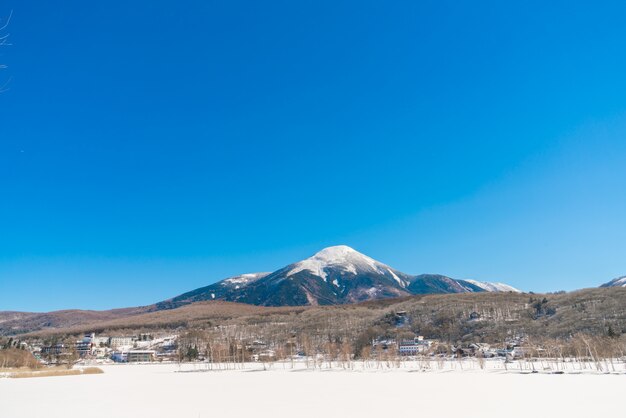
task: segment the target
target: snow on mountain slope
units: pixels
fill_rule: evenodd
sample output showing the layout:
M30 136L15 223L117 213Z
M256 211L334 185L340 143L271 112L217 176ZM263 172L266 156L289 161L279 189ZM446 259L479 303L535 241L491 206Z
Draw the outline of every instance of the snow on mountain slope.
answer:
M464 281L468 282L485 290L489 292L510 292L521 293L521 291L509 285L503 283L493 282L486 282L478 281L474 280L464 279Z
M609 282L601 285L600 287L626 287L626 276L624 276L612 280Z
M165 301L159 302L156 305L159 310L166 309L173 309L188 304L200 301L211 300L231 300L244 289L253 283L269 275L269 273L251 273L230 277L210 285L187 292Z
M229 287L233 287L237 288L245 286L270 274L269 272L263 272L259 273L249 273L236 276L225 279L218 283L223 286Z
M345 245L341 245L326 248L309 258L294 264L292 268L286 275L288 277L292 276L302 271L306 270L326 281L328 277L327 269L338 269L351 274L355 276L359 274L370 273L389 275L402 287L406 287L408 282L400 278L392 268L373 259Z
M421 274L416 276L412 276L407 290L413 294L427 294L450 293L480 292L485 290L468 282L460 280L456 280L446 276L438 274Z

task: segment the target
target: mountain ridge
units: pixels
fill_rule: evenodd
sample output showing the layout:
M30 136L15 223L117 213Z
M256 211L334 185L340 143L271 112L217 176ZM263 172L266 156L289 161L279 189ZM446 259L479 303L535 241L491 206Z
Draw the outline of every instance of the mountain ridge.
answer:
M285 306L328 305L356 303L365 301L422 294L511 291L520 292L511 286L500 283L481 282L469 280L459 280L438 274L428 274L412 275L404 273L355 250L347 245L338 245L325 248L308 258L288 265L270 273L254 273L228 278L210 285L187 292L168 300L155 304L160 309L168 309L203 300L220 300L264 306ZM245 275L251 279L244 279Z
M621 276L601 285L600 287L626 287L626 276Z

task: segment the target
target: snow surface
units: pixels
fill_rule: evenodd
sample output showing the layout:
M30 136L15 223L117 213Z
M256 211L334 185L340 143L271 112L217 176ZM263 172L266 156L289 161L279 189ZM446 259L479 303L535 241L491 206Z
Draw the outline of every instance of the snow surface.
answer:
M407 286L406 285L406 283L402 280L394 273L392 269L388 268L387 269L387 270L398 283L403 287Z
M578 374L519 374L511 364L508 372L499 369L481 370L460 363L450 365L439 371L422 372L417 369L377 369L375 365L357 371L290 369L288 364L277 364L265 372L260 364L241 370L204 371L204 365L181 365L171 364L102 366L105 374L23 379L0 379L0 416L15 418L75 418L148 417L152 418L265 417L303 417L307 418L422 416L479 418L501 417L514 418L535 415L541 417L617 417L623 414L623 391L626 375Z
M246 285L253 281L269 275L269 273L264 272L262 273L249 273L225 279L222 282L223 285L229 284L230 285L242 285L240 284Z
M512 292L521 293L521 291L509 285L503 283L495 282L484 282L473 280L468 279L464 279L465 281L470 283L483 289L490 292Z
M371 296L375 296L378 292L378 289L376 287L372 287L368 289L367 288L366 293L367 293Z
M406 283L397 276L390 267L354 250L350 247L344 245L340 245L326 248L309 258L294 264L291 270L287 273L287 277L291 276L299 272L306 270L326 281L327 277L326 269L331 268L340 269L353 275L361 273L374 273L386 275L389 274L402 286L406 286Z

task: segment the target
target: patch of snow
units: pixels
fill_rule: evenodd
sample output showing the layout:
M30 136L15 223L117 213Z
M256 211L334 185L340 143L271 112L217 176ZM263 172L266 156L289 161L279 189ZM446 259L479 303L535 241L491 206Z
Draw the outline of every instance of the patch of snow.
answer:
M345 271L346 271L354 275L358 274L357 273L357 270L355 265L351 264L347 264L347 265L343 267L345 267Z
M293 268L287 273L287 277L295 275L295 274L305 270L309 271L313 274L322 278L325 282L327 279L327 273L323 270L325 266L320 261L315 259L313 257L302 261L295 264Z
M253 281L257 280L266 276L270 274L266 272L260 273L250 273L232 277L222 280L222 285L231 285L240 284L246 285Z
M389 268L387 269L394 279L399 283L401 287L406 287L406 283L397 276L392 269Z
M374 287L372 287L368 289L367 288L366 293L372 296L374 296L378 293L378 289Z
M339 287L339 284L337 279L335 279L331 282L337 287Z
M215 299L215 293L211 293L211 298L214 299Z
M464 279L464 281L468 282L485 290L489 292L510 292L521 293L521 291L509 285L503 283L495 282L485 282L467 279Z

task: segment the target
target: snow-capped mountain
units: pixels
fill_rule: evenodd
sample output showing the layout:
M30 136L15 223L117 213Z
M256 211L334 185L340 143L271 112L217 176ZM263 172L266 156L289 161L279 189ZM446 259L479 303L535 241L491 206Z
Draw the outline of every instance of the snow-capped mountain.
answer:
M347 246L337 246L324 249L311 257L278 270L249 286L237 301L262 305L320 305L349 303L367 300L403 296L411 294L406 288L409 284L411 277L360 253Z
M465 279L462 281L464 281L479 287L486 291L491 292L510 292L521 293L521 291L509 285L503 283L495 282L485 282L473 280Z
M601 285L600 287L626 287L626 276L624 276L611 280L611 281Z
M371 258L345 245L340 245L326 248L306 259L286 266L272 273L254 273L231 277L211 285L185 293L179 296L157 304L158 309L170 309L186 304L204 300L225 300L265 306L301 305L324 305L341 304L419 294L480 292L485 291L518 291L504 284L457 280L445 276L433 274L425 274L414 276L403 273Z

